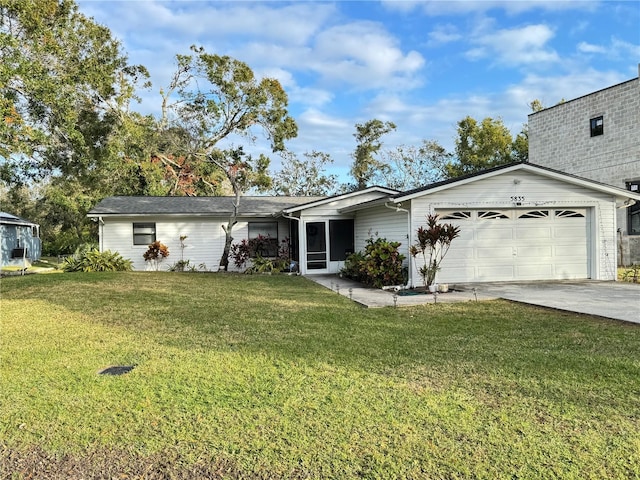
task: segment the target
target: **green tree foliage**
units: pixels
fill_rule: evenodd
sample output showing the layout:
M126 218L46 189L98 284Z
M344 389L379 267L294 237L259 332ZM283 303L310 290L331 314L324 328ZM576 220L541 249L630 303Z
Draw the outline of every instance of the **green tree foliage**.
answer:
M162 117L159 130L175 129L188 134L191 143L180 146L183 154L193 165L201 165L205 162L223 172L234 195L233 210L227 225L223 226L225 233L225 247L219 264L225 271L229 264L229 252L233 241L232 230L235 224L242 195L251 188L267 189L272 185L268 172L269 160L264 154L256 158L246 155L242 147L228 147L222 150L218 145L220 141L238 137L253 140L257 129L269 139L273 152L285 151L285 141L297 136L297 124L287 113L288 97L278 81L271 78L257 79L248 64L230 57L205 53L203 48L192 47L192 55L180 55L176 56L178 68L168 88L162 92ZM160 151L157 157L165 159L169 156Z
M400 146L395 149L386 153L388 167L381 169L380 175L381 183L391 188L403 191L421 187L445 179L446 175L446 167L451 161L452 155L436 141L423 140L422 145L418 146Z
M354 160L350 172L356 183L356 189L360 190L370 186L371 182L380 171L388 168L387 164L377 159L376 156L382 146L381 137L386 134L396 129L396 125L391 122L383 122L378 119L372 119L363 124L356 124L356 133L354 134L357 144L356 148L352 156Z
M471 117L468 116L458 122L457 135L455 142L455 150L456 160L446 166L447 177L452 178L481 171L489 168L512 162L512 137L510 132L504 124L501 119L486 118L479 123Z
M337 176L325 174L326 166L334 162L328 153L313 151L304 153L305 160L300 160L294 153L284 152L281 170L273 176L273 184L270 191L275 195L298 196L322 196L329 195L337 189Z
M238 211L242 195L252 187L265 190L271 187L271 178L268 173L270 160L262 154L256 158L246 155L242 147L223 150L216 150L208 156L209 161L225 173L233 191L232 212L226 225L222 225L225 235L225 244L219 266L224 270L228 270L230 252L233 240L232 231L237 221Z
M150 118L133 115L128 111L136 86L148 77L144 67L128 65L119 43L113 39L109 30L81 14L73 0L46 0L30 1L0 0L0 181L3 185L3 198L11 198L11 211L41 223L44 253L70 253L81 243L95 237L97 229L86 217L87 210L107 194L139 192L140 161L130 162L131 155L146 148ZM29 195L24 194L23 183L30 186Z
M130 80L146 74L144 68L128 66L117 41L112 38L109 30L81 14L72 0L50 0L28 1L0 0L0 138L0 178L6 183L13 183L31 177L42 177L55 171L65 175L78 175L91 167L91 150L98 138L105 138L113 121L104 121L106 112L118 108L118 97L132 94Z

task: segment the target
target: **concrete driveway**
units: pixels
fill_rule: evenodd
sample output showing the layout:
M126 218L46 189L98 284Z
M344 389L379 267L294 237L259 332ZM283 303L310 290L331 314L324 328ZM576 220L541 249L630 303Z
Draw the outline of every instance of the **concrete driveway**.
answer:
M402 296L394 295L392 291L386 291L366 287L358 283L332 275L309 275L308 278L356 302L368 307L403 306L417 305L435 302L463 302L501 298L524 303L621 320L640 324L640 284L620 282L609 282L586 280L562 281L504 282L490 283L460 284L452 285L452 291L435 297L431 295Z
M640 284L636 284L621 282L584 281L537 282L517 283L487 283L474 285L478 292L485 296L502 298L514 301L575 312L594 315L636 323L640 323Z

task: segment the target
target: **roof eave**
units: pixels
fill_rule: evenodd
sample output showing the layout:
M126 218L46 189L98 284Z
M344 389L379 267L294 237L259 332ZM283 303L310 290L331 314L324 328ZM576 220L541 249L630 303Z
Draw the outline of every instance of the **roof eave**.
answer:
M377 186L373 186L365 189L338 195L336 195L304 204L283 209L281 213L290 214L318 206L338 200L352 197L358 195L375 191L388 194L393 194L398 193L398 191L390 188Z
M506 173L523 170L572 184L613 195L617 198L626 198L639 199L640 196L621 188L604 184L591 180L528 163L519 163L482 173L431 188L427 187L404 196L401 194L393 197L392 202L398 203L445 190Z

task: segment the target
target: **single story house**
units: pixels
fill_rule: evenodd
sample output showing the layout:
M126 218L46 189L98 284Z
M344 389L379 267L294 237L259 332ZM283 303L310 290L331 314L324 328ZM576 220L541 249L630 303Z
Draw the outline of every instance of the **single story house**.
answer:
M405 192L377 187L330 197L245 197L241 199L238 221L233 231L235 242L263 235L290 240L293 260L298 261L301 274L338 273L350 252L362 250L370 237L377 236L400 242L409 267L409 284L416 287L422 284L417 265L408 254L409 246L414 243L417 227L424 225L427 214L438 214L442 220L460 226L460 237L454 240L437 278L439 283L566 279L616 280L616 210L640 199L639 194L529 163L514 163ZM112 197L102 200L88 215L99 222L100 249L117 251L134 261L134 269L148 269L142 257L149 243L158 239L168 246L175 262L181 258L179 236L187 236L182 254L194 265L205 264L208 270L217 270L224 243L223 226L228 220L232 204L231 197Z
M14 215L4 212L0 212L0 244L1 248L0 267L13 266L29 266L30 262L39 261L41 254L41 242L40 238L39 225Z

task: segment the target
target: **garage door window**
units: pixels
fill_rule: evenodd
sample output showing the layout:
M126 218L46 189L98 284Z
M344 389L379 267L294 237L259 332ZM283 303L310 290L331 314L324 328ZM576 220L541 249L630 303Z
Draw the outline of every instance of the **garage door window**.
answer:
M508 215L503 212L489 211L479 211L478 214L478 218L481 219L508 219L509 217Z
M555 217L558 218L584 218L584 214L571 210L557 210L555 213Z
M549 211L547 210L537 210L533 211L529 211L522 214L517 218L526 219L547 218L549 217Z
M471 217L471 212L469 211L457 211L459 212L454 212L446 214L444 214L441 218L441 220L461 220L470 219Z

